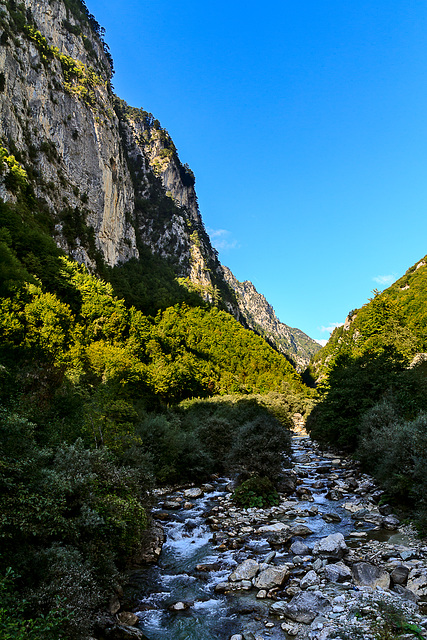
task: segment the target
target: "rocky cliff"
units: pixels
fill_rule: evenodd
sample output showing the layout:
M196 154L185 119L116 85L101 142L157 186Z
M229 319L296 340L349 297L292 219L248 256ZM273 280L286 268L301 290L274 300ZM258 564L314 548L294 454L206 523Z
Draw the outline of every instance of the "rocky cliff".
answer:
M239 282L228 268L223 266L223 270L226 281L235 293L241 314L249 328L261 335L278 350L293 360L298 371L302 371L308 364L312 356L322 347L299 329L289 327L278 319L273 308L262 294L258 293L251 281Z
M242 322L265 337L279 350L291 356L301 369L318 346L304 334L280 323L265 299L248 283L239 283L227 269L223 269L203 225L196 196L194 175L188 166L181 163L175 146L168 133L150 113L129 106L114 95L111 86L112 60L100 26L81 0L26 0L19 4L14 0L3 0L0 5L0 199L4 202L18 202L15 174L21 172L31 193L34 214L42 218L59 246L75 259L96 272L100 262L113 267L133 259L140 260L147 249L170 263L180 284L199 293L204 300L222 306Z
M235 293L241 314L249 328L261 335L273 346L279 351L293 360L298 370L302 371L308 364L312 356L320 350L320 345L300 330L289 327L278 319L273 308L267 301L263 295L257 291L252 283L248 280L240 283L228 268L223 266L224 278Z
M140 242L154 252L174 262L177 276L211 302L221 300L229 310L238 316L238 312L224 280L217 256L204 229L198 207L192 171L180 162L173 141L152 115L138 109L132 109L114 96L111 87L111 58L102 37L102 30L80 0L67 0L54 2L29 0L19 4L10 0L0 5L0 134L4 156L15 159L26 173L39 205L51 219L52 231L58 244L73 257L94 269L96 253L110 266L139 257ZM0 195L3 201L15 201L5 162L0 182Z

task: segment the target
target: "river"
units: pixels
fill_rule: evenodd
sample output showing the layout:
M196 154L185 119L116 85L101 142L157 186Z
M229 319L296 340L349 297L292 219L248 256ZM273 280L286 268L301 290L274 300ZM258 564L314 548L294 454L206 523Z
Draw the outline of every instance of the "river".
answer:
M301 580L313 567L321 574L323 581L308 587L312 592L321 588L332 604L356 588L351 580L340 584L327 582L323 578L324 565L333 560L315 560L311 552L316 541L338 532L344 534L350 555L365 554L379 544L386 544L388 548L412 548L415 541L394 526L386 508L380 514L377 504L380 495L369 476L362 474L352 461L315 449L306 434L295 434L292 439L293 465L298 485L291 495L281 495L280 506L267 509L239 510L231 504L228 478L219 478L204 487L204 494L196 499L186 500L183 490L161 497L154 513L163 519L166 536L158 564L133 574L129 588L136 605L134 609L139 619L139 626L149 640L228 640L232 637L259 640L279 640L290 636L282 627L283 617L271 616L270 606L276 599L288 599L300 591ZM291 574L283 586L267 590L265 594L245 583L244 588L228 591L226 587L234 588L236 583L227 582L233 570L249 557L260 563L267 561L274 566L287 566ZM276 541L281 531L297 532L285 545ZM279 533L257 531L263 525L277 527ZM289 546L296 541L302 544L303 556ZM301 631L289 629L294 637L305 637ZM385 517L392 525L387 530ZM336 618L343 608L338 606Z

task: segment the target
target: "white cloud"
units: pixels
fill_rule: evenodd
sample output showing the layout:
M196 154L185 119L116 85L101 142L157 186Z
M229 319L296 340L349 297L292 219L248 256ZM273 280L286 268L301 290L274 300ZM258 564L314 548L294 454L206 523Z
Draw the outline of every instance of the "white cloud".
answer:
M326 345L328 341L327 339L317 339L319 340L314 340L318 343L322 346L322 347Z
M332 331L336 328L344 325L344 323L342 322L336 322L334 323L330 323L330 325L325 327L326 326L322 326L320 330L323 332L327 332L332 333Z
M214 247L218 250L228 250L233 249L238 247L238 243L237 240L233 239L230 231L223 229L216 229L218 230L208 228L207 231L210 237L212 243Z
M372 279L379 284L384 286L388 286L392 284L396 279L396 275L395 274L391 274L389 275L381 275L373 277Z

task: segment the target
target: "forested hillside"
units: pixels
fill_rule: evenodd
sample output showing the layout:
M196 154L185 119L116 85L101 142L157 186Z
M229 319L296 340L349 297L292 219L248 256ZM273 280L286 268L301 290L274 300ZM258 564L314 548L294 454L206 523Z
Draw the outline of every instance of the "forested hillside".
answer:
M288 361L252 332L243 328L232 316L183 289L183 302L148 316L140 308L159 308L156 298L134 289L132 295L140 309L115 295L112 285L89 273L85 267L62 255L30 210L23 177L16 204L1 203L0 328L0 489L2 554L0 560L2 604L0 624L13 638L83 638L92 631L95 611L106 604L128 562L142 552L144 531L149 524L150 490L154 483L191 481L209 478L214 471L269 476L274 480L287 444L292 412L303 410L307 395L300 378ZM207 398L225 393L241 394L205 409L203 401L180 408L178 402L191 397ZM253 394L271 392L261 405ZM175 289L160 294L165 297L181 293L178 283ZM150 275L154 283L162 276L161 271Z
M307 424L313 438L353 451L380 480L390 496L402 501L417 513L420 525L425 527L427 522L427 509L425 480L427 468L426 414L427 408L427 381L425 365L427 348L426 317L426 295L427 267L425 258L408 270L405 275L382 293L374 292L374 296L364 307L351 311L344 325L335 330L326 346L315 356L305 376L307 380L317 381L321 399L310 416Z

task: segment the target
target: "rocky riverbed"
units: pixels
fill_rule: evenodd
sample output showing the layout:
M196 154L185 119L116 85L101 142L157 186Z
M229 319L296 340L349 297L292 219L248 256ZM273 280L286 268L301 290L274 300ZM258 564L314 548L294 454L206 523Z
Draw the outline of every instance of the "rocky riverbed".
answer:
M214 479L212 484L165 493L159 492L155 517L164 527L166 538L158 563L131 576L127 597L121 602L124 609L133 601L133 617L126 620L127 611L120 611L123 637L180 640L271 640L297 638L316 640L356 638L370 639L400 637L406 640L427 637L427 547L409 527L401 525L371 478L361 472L355 462L323 451L302 432L293 436L293 467L285 472L281 486L279 506L265 508L238 509L231 500L232 487L227 479Z

